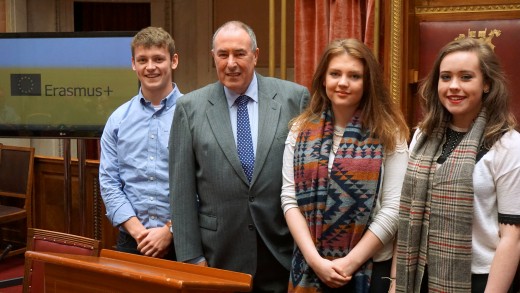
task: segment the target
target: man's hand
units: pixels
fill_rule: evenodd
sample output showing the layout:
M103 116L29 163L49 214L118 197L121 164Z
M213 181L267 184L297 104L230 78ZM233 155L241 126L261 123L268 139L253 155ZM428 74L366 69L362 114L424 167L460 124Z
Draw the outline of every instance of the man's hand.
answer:
M164 227L152 228L147 230L148 232L144 238L140 239L136 239L138 243L137 249L144 255L148 256L161 258L165 256L169 251L173 238L168 226L162 226Z

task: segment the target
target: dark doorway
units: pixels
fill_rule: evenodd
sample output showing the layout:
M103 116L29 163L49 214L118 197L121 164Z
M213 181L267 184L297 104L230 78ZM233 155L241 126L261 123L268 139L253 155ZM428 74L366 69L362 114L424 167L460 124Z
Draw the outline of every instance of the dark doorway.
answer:
M151 10L150 3L135 3L79 2L74 2L74 27L75 31L137 31L150 25L151 21Z

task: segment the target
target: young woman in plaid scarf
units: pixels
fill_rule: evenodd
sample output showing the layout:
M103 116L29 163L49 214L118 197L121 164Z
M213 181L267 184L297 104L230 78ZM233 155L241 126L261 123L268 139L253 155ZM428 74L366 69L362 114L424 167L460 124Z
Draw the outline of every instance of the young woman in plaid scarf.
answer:
M420 87L419 94L424 103L424 118L419 125L410 145L410 157L401 196L398 230L396 292L509 292L520 258L520 134L515 130L516 122L509 109L509 99L505 77L497 57L489 45L481 40L466 38L450 42L440 52L431 71Z

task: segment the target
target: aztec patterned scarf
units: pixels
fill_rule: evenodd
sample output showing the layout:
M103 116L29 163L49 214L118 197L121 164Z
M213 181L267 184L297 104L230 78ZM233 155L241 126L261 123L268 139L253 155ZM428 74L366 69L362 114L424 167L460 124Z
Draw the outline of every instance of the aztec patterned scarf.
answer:
M368 226L376 200L383 155L383 149L378 139L370 138L370 133L362 129L359 110L354 116L346 128L335 156L330 176L328 170L329 155L332 150L334 128L330 109L323 113L320 120L310 123L307 129L298 134L294 155L294 175L297 203L306 220L317 250L323 257L331 260L343 257L358 243ZM322 292L326 287L307 264L300 250L296 247L294 252L289 285L291 292ZM368 292L371 274L371 260L363 265L350 282L355 282L357 292Z
M420 292L426 263L428 267L428 287L431 292L471 292L471 286L473 195L473 184L472 175L478 151L481 144L487 119L487 112L483 108L469 131L443 164L437 170L436 161L442 151L447 122L436 128L431 136L421 135L410 157L401 196L399 218L397 249L397 292Z

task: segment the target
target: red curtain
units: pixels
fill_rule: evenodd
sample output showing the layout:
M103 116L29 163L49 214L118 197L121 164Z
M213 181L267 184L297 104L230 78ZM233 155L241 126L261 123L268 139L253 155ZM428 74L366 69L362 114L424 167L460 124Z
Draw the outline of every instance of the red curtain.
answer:
M295 78L295 82L306 86L310 89L314 71L324 49L329 42L339 38L355 38L362 41L372 49L374 42L375 0L326 0L322 1L308 0L295 0L295 52L294 56Z

